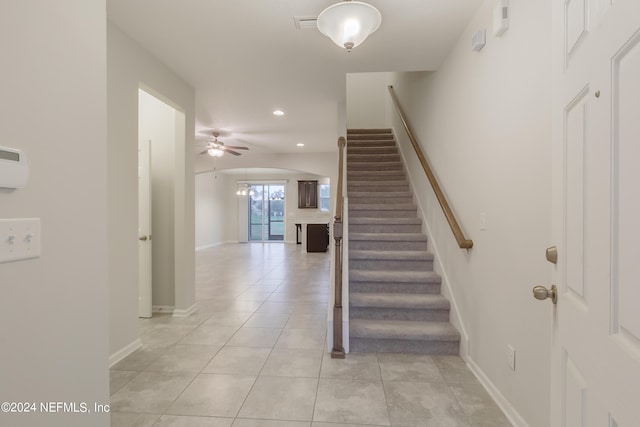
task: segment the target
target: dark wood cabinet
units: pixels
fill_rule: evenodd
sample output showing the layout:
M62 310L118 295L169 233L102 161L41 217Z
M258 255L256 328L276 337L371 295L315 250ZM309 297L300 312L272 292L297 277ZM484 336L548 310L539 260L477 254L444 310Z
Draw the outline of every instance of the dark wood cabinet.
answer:
M307 235L306 248L307 252L326 252L328 248L329 242L329 224L307 224Z
M304 180L306 181L298 181L298 208L318 208L318 181Z

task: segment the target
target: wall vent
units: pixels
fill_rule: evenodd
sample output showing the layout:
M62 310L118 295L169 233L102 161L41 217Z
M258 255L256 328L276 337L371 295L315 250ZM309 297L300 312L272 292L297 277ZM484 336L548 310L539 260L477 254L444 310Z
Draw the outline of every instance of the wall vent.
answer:
M317 17L313 16L295 16L294 19L296 29L316 29L317 27Z

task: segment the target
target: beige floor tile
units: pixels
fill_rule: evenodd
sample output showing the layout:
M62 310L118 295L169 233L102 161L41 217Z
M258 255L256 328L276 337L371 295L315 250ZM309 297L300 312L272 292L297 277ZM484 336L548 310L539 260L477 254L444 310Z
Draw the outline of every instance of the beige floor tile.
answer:
M443 376L446 382L450 384L479 384L477 379L467 366L460 356L431 356Z
M226 310L224 311L219 311L212 314L209 317L202 325L207 327L210 326L224 326L241 327L252 314L252 312L246 312L231 310Z
M247 321L244 325L246 327L271 328L283 328L286 324L290 316L289 314L271 313L254 313Z
M394 426L458 427L470 426L466 416L446 384L442 383L396 382L385 382L384 385L391 422Z
M326 335L326 330L306 329L286 329L285 327L276 345L276 348L290 348L313 349L323 349Z
M347 354L345 359L332 359L330 354L326 353L323 358L320 376L324 378L349 379L364 380L381 381L381 377L377 354L373 353L353 353Z
M160 414L148 414L126 413L120 413L112 411L110 415L111 422L110 423L110 427L149 427L153 426L156 421L160 416Z
M233 374L242 375L258 375L271 351L271 348L239 347L224 347L209 363L203 370L203 373Z
M113 394L119 390L125 385L134 377L140 372L136 371L128 371L110 370L109 374L110 378L110 394Z
M326 422L384 425L390 425L382 382L333 379L320 378L313 421Z
M509 427L512 425L482 385L478 384L450 385L451 390L464 411L471 422L472 426L493 427Z
M243 419L239 418L234 421L233 427L310 427L312 423L308 422L275 420L248 419Z
M256 328L244 327L239 329L227 343L226 346L251 347L265 347L272 348L280 336L282 329L278 328Z
M122 360L112 367L112 369L119 370L143 371L148 366L167 352L171 348L173 344L160 343L153 345L144 345Z
M204 417L177 416L168 415L163 415L152 427L230 427L235 419L232 418Z
M272 351L261 372L261 376L309 377L317 378L319 375L323 352L315 349L276 349Z
M194 378L196 374L181 372L142 372L111 396L111 410L115 412L158 413L163 413L171 404L185 389Z
M252 418L276 420L305 421L311 421L313 412L318 380L314 378L267 377L261 376L257 380L238 415L241 418Z
M442 375L431 357L426 355L402 354L384 354L380 353L378 357L382 377L383 381L426 382L435 382L444 383L444 379Z
M223 345L234 335L238 328L231 326L207 326L203 325L195 329L181 340L180 344L212 345Z
M198 345L177 344L149 366L145 371L162 371L167 372L176 371L193 372L197 373L201 371L220 349L220 346Z
M201 374L195 379L166 412L167 414L178 415L229 417L235 417L255 381L255 376Z

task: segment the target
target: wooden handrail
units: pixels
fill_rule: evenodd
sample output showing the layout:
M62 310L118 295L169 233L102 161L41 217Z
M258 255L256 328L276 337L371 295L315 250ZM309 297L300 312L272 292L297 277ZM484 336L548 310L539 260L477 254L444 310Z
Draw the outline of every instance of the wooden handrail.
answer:
M336 221L342 221L343 213L343 153L346 142L345 137L339 137L338 142L339 157L338 161L339 165L338 176L337 197L336 206L336 215L335 217Z
M459 247L465 249L470 249L473 245L473 240L466 239L450 207L432 170L427 161L425 156L407 122L406 117L401 107L398 99L391 84L388 89L404 128L435 194L453 233Z
M336 204L336 213L334 218L333 231L335 246L335 290L333 316L333 346L330 357L344 359L345 353L343 345L342 323L342 287L343 257L342 248L343 226L342 222L343 216L343 168L343 154L346 141L343 136L338 139L339 155L338 164L338 180Z

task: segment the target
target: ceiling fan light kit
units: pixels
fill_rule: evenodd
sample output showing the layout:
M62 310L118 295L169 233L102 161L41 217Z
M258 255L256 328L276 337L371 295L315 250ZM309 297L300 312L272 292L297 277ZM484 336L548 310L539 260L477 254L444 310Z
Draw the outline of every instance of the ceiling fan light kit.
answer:
M238 156L242 154L237 152L233 150L249 150L249 147L237 146L227 146L222 142L217 139L220 135L217 131L212 133L214 140L207 141L207 148L199 154L208 154L213 157L222 157L225 153L229 153L233 155Z
M218 148L208 148L207 151L208 154L213 157L221 157L224 153L224 151Z
M319 31L323 34L328 37L337 45L344 48L349 52L356 47L365 41L367 37L378 29L381 23L382 19L381 13L374 7L364 2L347 0L330 6L320 13L317 19L317 26Z

